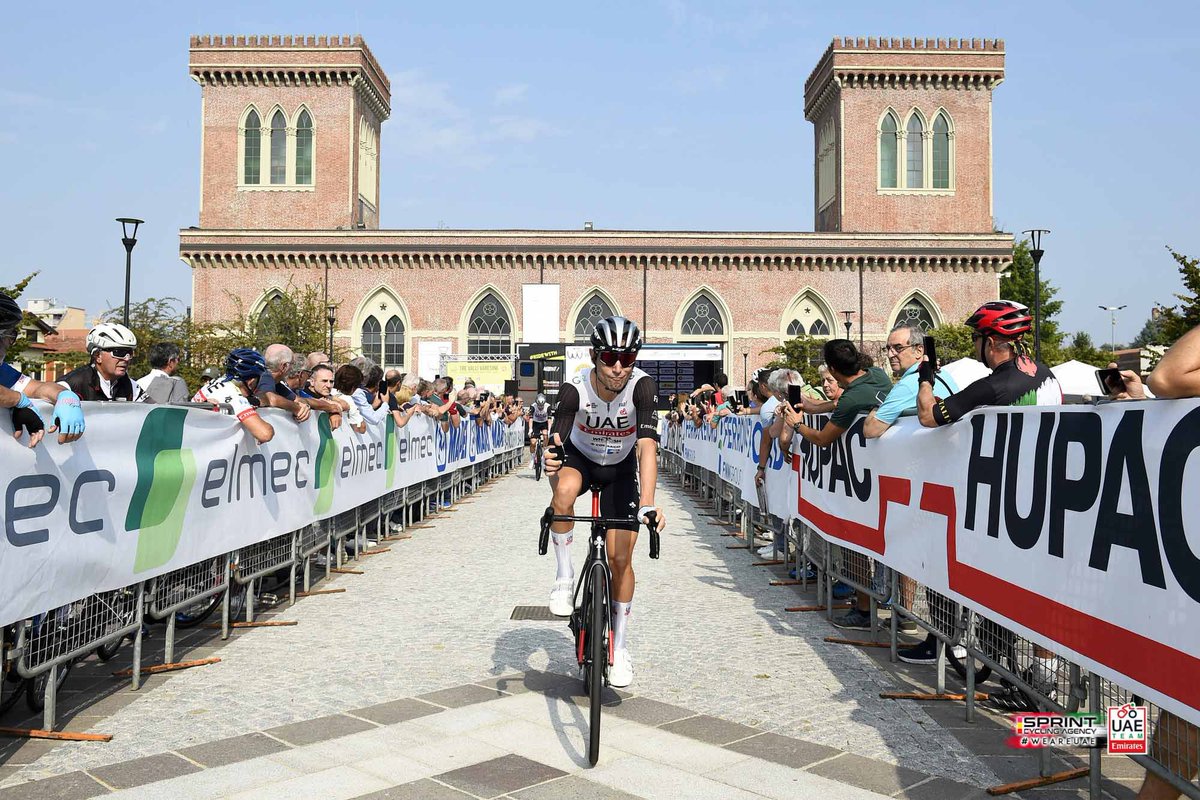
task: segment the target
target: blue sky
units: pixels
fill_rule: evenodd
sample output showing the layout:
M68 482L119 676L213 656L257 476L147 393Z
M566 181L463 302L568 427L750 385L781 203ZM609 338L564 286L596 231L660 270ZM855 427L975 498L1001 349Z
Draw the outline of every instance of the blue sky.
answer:
M1049 227L1043 269L1064 300L1063 324L1108 342L1110 325L1098 304L1129 304L1118 320L1117 339L1129 339L1141 328L1153 303L1170 301L1181 286L1164 244L1200 257L1197 145L1200 113L1200 10L1188 3L845 4L749 2L525 3L280 3L61 3L9 16L0 62L0 212L6 245L0 255L0 281L41 269L30 296L52 296L95 312L122 300L124 273L117 215L146 218L134 256L133 297L190 296L190 272L178 259L178 229L197 223L200 89L186 75L190 33L363 34L393 82L393 115L383 128L381 210L383 227L577 228L590 219L600 228L732 230L812 230L812 128L803 118L803 82L834 35L1002 37L1007 41L1007 79L994 96L995 220L1004 231Z

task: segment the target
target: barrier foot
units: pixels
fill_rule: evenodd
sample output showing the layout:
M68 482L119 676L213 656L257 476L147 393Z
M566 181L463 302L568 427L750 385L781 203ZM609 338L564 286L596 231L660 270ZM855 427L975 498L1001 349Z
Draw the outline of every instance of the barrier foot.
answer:
M768 581L770 586L788 586L801 585L807 582L798 579L781 579L777 580ZM811 579L806 583L815 583L815 579Z
M726 549L750 549L751 545L747 544L739 544L735 545L728 545Z
M831 636L829 637L824 637L823 641L830 643L844 644L865 647L890 648L890 643L886 642L880 642L851 639Z
M401 534L399 535L395 535L382 537L379 541L387 542L407 540L413 538L410 534Z
M353 574L360 575L365 573L361 570L359 570L350 568L334 567L328 571L332 573L343 574Z
M7 727L0 727L0 736L18 738L43 739L61 741L84 741L107 742L111 741L113 736L109 734L101 734L47 730L41 729L27 729Z
M966 695L959 693L932 693L910 692L880 692L879 697L885 699L899 699L942 701L966 701ZM983 701L987 700L987 694L982 692L975 692L975 701Z
M787 612L815 612L826 611L829 607L825 605L811 605L807 606L786 607L784 610ZM845 604L834 604L832 609L837 610L849 609L852 606L849 603Z
M370 550L365 550L360 553L360 555L373 555L383 553L390 552L390 548L385 547L383 548L377 548Z
M181 662L166 663L142 668L141 671L144 674L155 674L180 670L194 667L219 663L222 659L218 657L212 657L208 658ZM124 669L111 673L116 677L130 677L132 674L132 669Z
M990 787L986 790L989 795L996 796L1050 785L1087 776L1090 768L1084 767L1069 770L1047 776L1041 776L1022 781Z
M299 622L295 620L266 620L248 622L246 621L230 622L228 627L242 629L247 628L270 627L279 627L296 626ZM210 624L204 627L214 629L220 628L221 624Z
M751 566L767 566L780 565L786 563L782 560L775 559L777 560L769 560L754 562L751 563Z
M732 537L741 538L740 532L734 532L730 531L732 532L727 532L719 534L722 537Z
M296 592L297 597L305 597L315 595L322 595L339 593L343 593L347 591L345 588L330 588L326 589L318 589Z

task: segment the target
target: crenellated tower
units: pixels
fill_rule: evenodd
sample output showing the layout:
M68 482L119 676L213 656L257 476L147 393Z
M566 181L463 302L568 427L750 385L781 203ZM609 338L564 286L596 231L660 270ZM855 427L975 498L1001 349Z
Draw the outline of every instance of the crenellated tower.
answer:
M379 225L379 130L390 113L390 83L361 36L191 36L188 72L202 88L202 140L200 225L201 229L377 229Z
M805 117L815 125L814 190L816 232L989 233L993 232L991 94L1004 78L1004 41L999 39L847 38L834 38L805 84Z

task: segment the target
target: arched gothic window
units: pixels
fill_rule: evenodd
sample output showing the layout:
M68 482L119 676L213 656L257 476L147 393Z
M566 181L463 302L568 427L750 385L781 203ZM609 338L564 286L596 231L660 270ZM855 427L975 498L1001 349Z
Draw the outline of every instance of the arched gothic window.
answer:
M950 189L951 160L950 155L950 127L946 114L942 112L936 116L933 124L932 151L932 188L937 189Z
M915 189L924 188L924 126L920 115L914 112L910 117L906 127L906 188Z
M892 328L903 324L919 326L924 331L930 331L935 325L933 314L926 304L918 296L913 296L903 306L894 322Z
M725 332L721 315L714 301L706 295L701 295L694 300L685 313L681 326L681 333L685 335L708 336L723 336Z
M884 117L881 123L879 136L880 180L881 188L898 188L899 139L897 118L890 110Z
M388 321L385 327L383 343L383 362L378 362L389 368L402 369L404 364L405 329L402 320L397 316L393 315Z
M803 335L818 337L829 337L832 322L827 318L819 304L815 302L808 292L805 292L792 308L792 319L787 328L787 336L792 337Z
M615 314L611 306L598 292L594 292L580 308L574 327L574 342L589 342L591 334L595 326L600 320Z
M363 323L361 329L361 341L362 355L370 359L377 364L382 364L382 346L381 327L378 321L374 316L369 316Z
M277 110L272 117L270 133L270 184L286 184L287 158L287 126L286 119L281 110Z
M255 185L260 184L261 164L261 123L259 115L255 110L251 110L246 117L243 130L243 169L242 184Z
M471 313L468 325L468 355L511 355L511 324L505 307L492 292L488 292L476 305Z
M835 125L832 116L821 126L818 144L818 205L821 209L834 199L835 191L836 158L835 135Z
M309 185L313 183L313 148L314 136L312 118L306 109L301 111L297 121L295 136L295 182L299 185Z

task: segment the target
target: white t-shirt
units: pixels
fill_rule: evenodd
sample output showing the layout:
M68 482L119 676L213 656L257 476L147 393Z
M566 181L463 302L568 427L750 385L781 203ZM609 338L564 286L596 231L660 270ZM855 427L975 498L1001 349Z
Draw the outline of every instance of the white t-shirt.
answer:
M759 416L764 428L770 427L775 421L775 411L779 404L779 399L772 395L769 399L760 406L758 412Z
M364 423L363 416L356 403L351 396L345 394L336 389L331 389L330 397L345 399L349 404L349 409L343 412L345 417L351 425L356 427Z
M239 385L231 376L222 376L202 386L193 397L193 402L207 402L228 404L232 409L238 420L242 421L251 416L257 416L257 410L249 401Z

